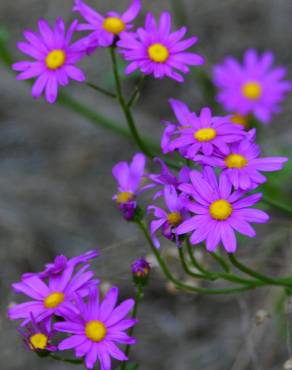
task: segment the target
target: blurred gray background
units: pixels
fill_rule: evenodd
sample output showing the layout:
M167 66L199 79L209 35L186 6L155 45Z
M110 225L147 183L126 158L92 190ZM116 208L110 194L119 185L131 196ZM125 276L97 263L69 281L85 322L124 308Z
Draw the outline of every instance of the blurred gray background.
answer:
M136 149L130 142L89 122L58 105L51 106L42 99L37 102L32 99L28 85L15 81L15 75L0 64L0 287L1 316L0 321L0 368L4 370L40 369L49 370L73 369L74 365L56 363L51 360L41 360L24 349L14 324L6 319L7 305L18 298L10 290L11 283L18 280L22 272L39 270L59 252L71 256L96 247L101 250L101 257L94 263L99 277L120 286L123 299L134 293L129 274L129 266L133 259L148 251L147 246L134 226L123 221L111 200L116 187L111 175L111 167L121 159L130 160ZM152 282L146 291L140 314L140 323L136 333L139 341L132 352L132 359L140 363L143 370L280 370L289 357L286 341L287 324L283 315L281 290L264 289L237 297L206 297L172 293L166 290L165 282L158 271L153 271ZM226 54L240 56L247 47L255 47L261 51L269 49L276 53L278 63L287 65L291 80L292 58L292 0L180 0L181 11L174 11L179 26L184 19L190 29L189 34L197 35L200 41L196 49L207 58L207 68L221 61ZM157 140L162 131L161 120L172 116L166 100L170 96L183 99L197 109L203 106L204 102L193 72L182 86L170 81L150 81L146 83L142 98L134 111L140 128ZM241 243L242 256L249 259L251 264L270 273L279 274L291 274L291 221L283 214L274 212L271 224L257 228L260 234L256 240ZM72 19L72 0L0 0L0 26L10 33L9 47L17 61L23 57L16 51L15 42L22 39L23 28L36 29L36 21L41 17L53 20L60 15L68 21ZM289 154L292 134L291 124L292 110L290 96L285 103L283 113L275 118L272 124L260 131L265 154ZM66 92L98 111L125 125L122 114L113 101L83 86L72 84ZM107 52L102 50L82 63L90 81L111 86ZM87 1L102 12L111 9L124 10L129 1L99 0ZM158 14L163 9L172 9L173 1L143 0L144 12L151 10ZM291 177L287 172L275 176L280 186L289 193L291 189ZM267 310L270 316L259 326L255 325L256 312L262 309ZM135 81L128 81L127 85L130 89Z

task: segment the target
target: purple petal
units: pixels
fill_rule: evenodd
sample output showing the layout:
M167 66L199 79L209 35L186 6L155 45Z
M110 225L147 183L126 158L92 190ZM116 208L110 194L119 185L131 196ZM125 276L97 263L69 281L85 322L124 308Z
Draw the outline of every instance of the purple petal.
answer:
M64 67L64 68L68 76L72 79L79 82L84 82L86 78L82 70L75 66L71 65L68 65Z
M50 74L46 85L46 90L45 92L47 101L51 104L55 103L56 99L57 99L58 89L57 79L55 75L56 74Z
M127 23L130 22L136 18L139 13L141 9L141 1L139 0L133 0L132 3L125 13L124 11L122 16L122 20Z
M236 251L237 243L236 239L235 234L232 228L227 222L223 222L220 226L221 226L221 236L222 242L225 248L228 253L233 253Z
M32 96L36 99L40 97L44 91L45 88L49 77L47 73L42 73L35 82L32 88Z
M262 197L262 193L256 193L258 194L254 194L239 200L234 203L233 204L233 209L239 209L248 207L252 206L258 202L259 202Z
M106 342L105 345L107 350L112 357L120 361L126 361L128 359L126 355L112 342Z
M84 325L73 322L59 322L54 324L54 328L58 331L67 333L80 334L84 333Z
M87 352L85 360L86 367L91 370L92 369L93 369L97 360L98 354L99 356L98 349L98 345L95 343L93 343L89 351ZM103 370L102 366L101 369ZM110 370L109 368L108 370Z
M70 337L65 339L58 345L58 349L62 351L62 350L66 350L74 348L84 343L88 339L84 336L86 335L74 335Z
M111 316L107 321L106 324L107 326L111 326L117 323L127 315L132 309L135 303L136 302L132 299L127 299L129 300L126 300L114 309Z
M109 290L109 291L106 295L100 306L100 319L101 321L105 321L108 319L112 312L117 302L118 294L118 288L114 287Z
M269 215L263 211L256 209L242 209L238 211L235 212L238 212L239 217L243 217L247 222L261 223L265 223L268 222L269 218Z

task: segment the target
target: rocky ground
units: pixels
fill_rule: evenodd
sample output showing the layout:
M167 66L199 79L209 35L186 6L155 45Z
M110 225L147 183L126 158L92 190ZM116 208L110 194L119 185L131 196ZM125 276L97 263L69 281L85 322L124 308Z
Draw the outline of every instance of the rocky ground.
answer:
M1 305L0 328L0 368L4 370L42 369L47 370L66 370L75 366L41 360L24 350L13 323L8 322L6 315L7 305L16 299L9 286L24 272L38 270L58 252L72 256L96 247L100 248L101 256L95 264L99 276L121 287L123 297L131 296L133 291L128 272L131 261L147 251L147 246L134 226L123 222L110 199L116 188L110 173L112 166L121 159L129 160L136 149L126 140L96 126L58 105L50 106L42 100L38 102L32 101L27 84L16 81L12 73L0 65L0 295ZM240 299L235 297L206 297L166 292L164 280L158 272L154 272L152 284L147 291L140 313L140 324L136 333L139 340L133 352L133 359L141 364L141 370L279 370L288 356L286 345L285 330L275 309L275 302L281 298L278 289L266 289L243 295ZM291 79L292 61L292 34L289 30L292 18L292 2L288 0L182 0L183 14L176 12L178 23L184 18L193 34L199 35L198 51L206 56L208 67L222 59L225 54L241 55L246 48L253 46L261 50L270 49L276 52L278 62L287 65ZM171 81L149 82L135 112L140 128L158 139L161 132L160 119L171 116L167 101L169 96L182 98L198 109L204 103L193 77L189 76L182 87ZM289 234L289 220L282 214L276 212L270 225L258 228L260 235L254 242L241 244L244 257L272 273L291 273L290 260L291 238ZM0 0L0 25L11 33L9 46L16 59L20 57L14 43L20 39L22 28L35 28L36 19L43 17L52 20L59 14L69 21L72 1L44 0ZM284 112L275 119L272 125L261 130L262 140L266 153L288 153L290 149L292 108L291 97L286 102ZM67 92L96 110L123 123L123 116L112 101L83 86L72 85ZM84 62L90 80L108 83L108 60L103 51ZM128 1L96 1L87 1L102 11L113 8L123 9ZM157 15L161 9L170 9L171 1L144 0L144 11L152 9ZM271 317L259 326L255 326L255 314L260 309L269 310Z

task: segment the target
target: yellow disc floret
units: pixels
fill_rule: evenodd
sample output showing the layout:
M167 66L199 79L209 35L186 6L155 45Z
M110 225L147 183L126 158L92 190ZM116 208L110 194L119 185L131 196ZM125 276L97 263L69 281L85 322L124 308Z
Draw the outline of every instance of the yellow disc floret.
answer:
M231 119L231 120L233 123L241 125L245 127L248 127L248 118L245 116L238 114L234 114Z
M180 213L178 212L171 212L170 214L169 212L167 219L169 224L174 227L178 226L181 222L182 221L182 217Z
M62 50L52 50L47 56L45 60L46 65L49 69L54 70L55 70L63 66L66 60L66 55L64 51Z
M48 338L45 334L39 333L35 333L37 334L32 335L29 339L31 349L38 349L42 350L46 349L48 342Z
M126 26L125 24L120 18L116 17L109 17L105 19L103 23L103 28L110 33L117 35L123 31L125 30Z
M128 202L134 198L134 194L131 192L121 192L117 195L117 199L116 200L118 204L123 204Z
M159 63L163 63L167 61L169 57L169 51L163 44L159 43L154 43L156 44L152 44L148 49L148 54L150 59L155 62Z
M215 137L216 139L217 134L216 130L212 128L204 128L195 132L194 135L195 139L196 139L201 142L207 142L213 140Z
M252 81L245 83L242 87L242 92L244 96L245 97L251 100L256 100L260 98L262 94L262 88L260 84L258 82L254 81Z
M232 153L225 158L225 163L228 168L238 168L240 169L246 166L248 162L246 158L243 156L239 154L236 154Z
M44 301L44 306L49 309L52 309L57 307L64 301L65 297L63 293L58 292L54 292L47 296L45 300Z
M85 329L85 333L87 337L88 338L95 342L99 342L103 340L106 335L107 331L106 327L105 326L101 321L97 320L92 320L87 323Z
M232 213L232 205L227 201L223 199L219 199L211 204L209 208L210 214L213 219L221 221L228 219L229 217Z

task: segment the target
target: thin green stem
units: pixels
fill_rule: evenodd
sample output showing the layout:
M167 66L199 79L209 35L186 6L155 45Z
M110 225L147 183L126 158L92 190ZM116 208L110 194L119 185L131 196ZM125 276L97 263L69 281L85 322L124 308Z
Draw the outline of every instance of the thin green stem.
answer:
M145 143L141 138L137 130L133 116L131 111L123 95L121 83L118 68L115 50L115 47L111 47L110 52L112 61L113 71L116 87L116 91L119 102L124 114L130 131L135 142L141 151L148 157L153 158L154 156L148 147Z
M219 263L223 270L228 273L230 272L230 267L226 261L225 262L224 258L214 252L215 253L209 253L210 256Z
M112 98L117 98L116 94L113 93L99 86L89 82L86 82L86 85L95 90L96 91L97 91L103 94Z
M208 275L195 273L189 267L184 255L183 247L179 247L181 248L178 248L178 252L181 264L185 273L190 276L194 278L209 280L215 280Z
M156 258L160 266L162 271L167 279L170 281L179 289L197 293L217 295L222 294L229 294L238 293L249 290L253 289L257 286L249 285L249 286L220 289L209 289L201 287L197 287L184 283L174 276L168 268L164 260L157 249L152 242L151 237L146 226L142 220L138 224L140 228L143 232L150 246L152 251Z
M187 248L190 259L194 267L195 267L202 273L208 276L212 276L213 274L212 272L208 271L205 267L200 264L195 255L193 251L193 248L191 244L190 243L189 239L187 237L186 242Z
M69 359L58 356L52 353L50 353L49 356L50 357L55 360L61 362L63 362L73 364L79 365L83 363L84 362L81 358L81 360L75 359Z
M241 271L265 283L271 285L283 286L285 287L292 288L292 278L280 278L278 279L269 277L262 274L256 271L255 271L238 261L234 254L228 254L229 258L229 259L234 266Z
M266 195L263 195L262 200L265 203L273 208L275 208L280 210L283 212L288 213L291 217L292 215L292 208L288 205L280 202L271 198Z
M222 263L222 259L228 267L228 272L224 273L217 272L213 272L209 271L202 267L202 266L197 260L194 255L192 247L188 239L187 240L187 247L191 261L195 267L207 272L210 275L211 274L213 280L222 279L233 282L243 285L254 286L261 286L265 285L262 281L247 279L245 279L231 273L229 267L220 255L219 258L220 262ZM215 258L219 256L217 254ZM214 257L212 253L211 255Z
M139 80L135 87L133 92L127 104L129 108L133 107L137 101L140 95L142 85L143 85L145 78L145 77L143 74L142 76Z
M141 300L143 296L143 289L141 285L136 285L136 286L135 304L132 313L132 319L136 319L138 311L138 307ZM131 349L131 345L127 345L125 351L125 353L128 359L129 359L129 357ZM122 363L121 370L126 370L127 366L127 361L125 361ZM132 326L129 331L129 336L131 337L133 334L134 330L134 326Z

